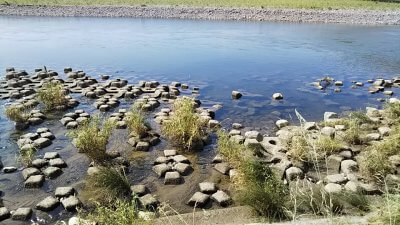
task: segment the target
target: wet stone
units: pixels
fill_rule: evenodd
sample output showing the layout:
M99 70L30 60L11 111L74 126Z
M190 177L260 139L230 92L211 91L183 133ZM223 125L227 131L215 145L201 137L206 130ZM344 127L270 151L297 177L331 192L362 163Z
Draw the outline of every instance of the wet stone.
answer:
M172 157L173 161L177 162L178 163L185 163L190 164L190 162L185 156L181 155L176 155Z
M167 185L176 185L181 183L182 182L182 178L180 174L178 172L174 171L175 172L166 172L164 180L164 184Z
M11 215L8 209L4 207L0 207L0 222L6 219L8 219Z
M59 158L59 154L56 152L46 152L43 158L46 159L52 159Z
M31 217L32 213L32 209L30 208L18 208L12 215L12 219L15 220L25 221L29 219Z
M64 160L63 160L60 158L56 158L54 159L50 159L49 164L51 166L58 167L60 168L67 167L67 165Z
M190 200L186 203L191 206L201 207L205 205L208 201L210 197L210 196L201 192L197 192L189 199Z
M174 167L174 169L182 175L185 176L189 174L192 170L191 166L187 164L183 163L177 163Z
M62 170L60 168L51 166L49 167L47 167L44 171L43 169L43 173L45 174L45 176L51 179L53 179L57 177L62 174Z
M47 197L36 205L36 209L47 212L52 210L56 208L57 207L59 203L58 199L55 198L51 196L49 196Z
M133 185L130 187L132 194L140 197L141 196L145 195L147 192L146 186L144 185L140 185L140 184L138 185Z
M215 193L217 191L217 187L216 187L215 183L209 182L201 182L203 183L199 183L199 187L201 192L204 193Z
M77 207L81 204L79 199L77 197L70 195L72 196L70 196L66 198L61 199L61 202L64 208L68 211L75 211Z
M36 169L38 168L31 167L29 168L27 168L22 171L22 175L24 179L25 180L29 178L29 177L33 175L37 175L40 174L40 170Z
M227 175L230 169L230 166L226 163L218 163L214 165L214 169L223 174Z
M14 167L8 166L10 167L4 167L3 170L4 173L12 173L18 170L16 169L18 168Z
M167 157L175 156L177 153L177 151L175 150L164 150L163 153L164 151L164 156Z
M166 164L160 164L153 166L153 171L160 177L164 176L165 173L171 169L170 166L169 166Z
M242 93L241 93L238 91L232 91L232 95L231 93L232 99L238 99L242 97Z
M59 198L62 198L67 197L74 194L74 188L72 187L57 187L55 191L55 196Z
M44 176L42 175L32 175L34 176L30 176L24 183L25 188L40 188L43 184L45 180Z
M224 207L228 206L231 202L231 200L230 196L226 194L226 193L220 190L219 190L210 197L220 205Z
M39 135L43 138L46 138L52 140L56 139L55 138L55 136L50 132L44 132L46 133L42 133Z
M50 139L46 138L37 138L39 139L35 140L33 144L34 144L34 146L40 149L43 148L50 146L52 143Z

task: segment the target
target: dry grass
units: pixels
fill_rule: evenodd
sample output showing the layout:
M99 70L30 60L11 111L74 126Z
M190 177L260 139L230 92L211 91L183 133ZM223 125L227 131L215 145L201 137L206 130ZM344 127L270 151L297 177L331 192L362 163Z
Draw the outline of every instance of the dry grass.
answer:
M303 135L296 135L292 137L289 143L289 152L291 159L301 161L308 161L310 158L310 154L311 148L305 136Z
M84 153L91 159L96 163L102 164L110 158L106 152L106 147L110 136L115 126L115 124L110 120L103 121L99 116L94 116L81 125L76 129L67 134L71 137L74 138L76 142L76 146L80 152Z
M33 161L35 156L36 150L35 148L28 148L30 149L25 149L20 151L19 161L21 161L24 165L26 167L30 167L32 165L32 161Z
M23 123L27 122L29 118L29 114L25 108L19 106L13 105L9 105L11 106L6 107L5 112L6 117L15 122L19 123Z
M339 152L342 148L343 147L341 143L337 140L324 135L320 135L315 142L315 145L316 151L322 155L330 155L330 154Z
M37 99L44 104L45 110L49 111L54 109L58 106L63 106L68 103L67 102L67 101L63 86L61 83L49 82L47 82L41 87L37 93Z
M138 106L133 106L130 110L130 111L126 113L125 121L126 121L128 129L132 132L137 136L141 137L144 136L149 129L149 124L147 123L143 114L137 107Z
M203 146L202 139L206 134L206 124L194 110L194 101L192 98L184 97L176 100L173 107L173 114L168 121L165 121L162 125L162 133L177 147L188 150L197 150Z
M400 224L400 191L399 189L394 193L389 193L387 190L384 197L384 200L382 201L373 208L373 212L374 212L368 221L368 225L396 225Z

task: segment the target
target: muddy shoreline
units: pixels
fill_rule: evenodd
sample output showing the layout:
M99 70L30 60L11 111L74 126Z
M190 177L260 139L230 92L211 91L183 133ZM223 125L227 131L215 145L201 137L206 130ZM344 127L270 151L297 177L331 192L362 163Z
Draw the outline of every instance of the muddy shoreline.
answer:
M120 17L143 18L183 19L218 20L262 21L273 21L303 23L326 23L349 24L376 25L400 25L400 11L379 11L358 9L320 10L292 9L245 8L207 7L165 6L58 6L8 5L0 5L0 16L48 16L71 17Z

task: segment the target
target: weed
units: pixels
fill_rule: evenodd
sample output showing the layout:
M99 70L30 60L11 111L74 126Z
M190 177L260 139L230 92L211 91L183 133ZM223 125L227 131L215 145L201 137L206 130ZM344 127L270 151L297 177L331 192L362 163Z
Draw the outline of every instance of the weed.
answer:
M225 132L221 130L220 129L217 133L218 137L218 153L222 155L229 163L231 165L235 168L240 168L242 165L243 160L244 162L244 157L246 150L245 146L231 141L229 135Z
M322 155L327 155L340 151L342 148L342 144L337 140L324 135L320 135L315 142L315 145L316 151Z
M95 116L86 121L75 130L67 134L71 137L75 139L76 146L80 152L84 153L91 159L96 163L104 163L109 157L106 151L106 146L108 142L110 136L115 126L115 125L111 120L107 120L103 123L99 116Z
M311 158L309 154L311 150L306 138L302 135L296 135L292 137L290 142L289 145L289 151L290 157L294 160L302 161L306 161Z
M386 103L384 106L384 112L386 113L389 118L397 120L400 116L400 102L395 102L393 103Z
M377 205L373 210L375 212L372 217L369 218L368 223L368 224L373 225L396 225L400 224L400 196L399 192L392 194L390 194L387 190L385 194L384 200L381 204Z
M125 121L126 121L128 129L132 132L139 137L140 137L144 136L149 129L149 125L146 121L144 116L140 110L135 106L133 107L132 107L130 111L126 113Z
M25 108L15 105L11 105L5 108L5 115L11 120L18 123L24 123L28 121L29 117L29 113L27 113Z
M341 137L342 140L350 144L362 144L361 129L359 124L354 120L350 120L347 128L344 132L344 133Z
M31 166L35 156L36 150L35 148L27 148L29 149L24 149L20 151L20 155L19 160L27 167Z
M64 106L67 102L67 101L63 86L61 83L51 82L47 82L41 87L37 93L37 99L44 104L45 108L45 110L49 111L50 110L56 109L57 106Z
M114 200L126 198L130 192L130 186L129 182L127 178L120 168L106 167L100 167L99 171L87 177L84 189L84 196L92 202L106 203L108 204L114 201Z
M192 98L184 97L185 98L180 98L175 101L173 109L173 113L169 120L164 122L162 125L162 131L167 138L171 140L174 145L181 148L189 150L196 150L200 147L202 147L202 138L205 136L206 132L205 128L206 126L205 122L201 119L199 115L195 113L194 106L194 101Z

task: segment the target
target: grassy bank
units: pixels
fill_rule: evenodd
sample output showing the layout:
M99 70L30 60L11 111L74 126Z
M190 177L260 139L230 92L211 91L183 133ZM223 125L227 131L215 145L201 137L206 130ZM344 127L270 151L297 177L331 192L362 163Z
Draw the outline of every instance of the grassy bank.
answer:
M283 8L289 8L320 9L377 9L381 10L396 9L400 9L400 0L393 0L394 2L373 1L365 0L289 0L254 0L250 1L246 0L217 0L219 1L211 0L90 0L86 1L76 0L0 0L0 4L9 3L9 4L32 5L168 5L191 6L210 6L214 7L218 6L227 7L250 7Z

